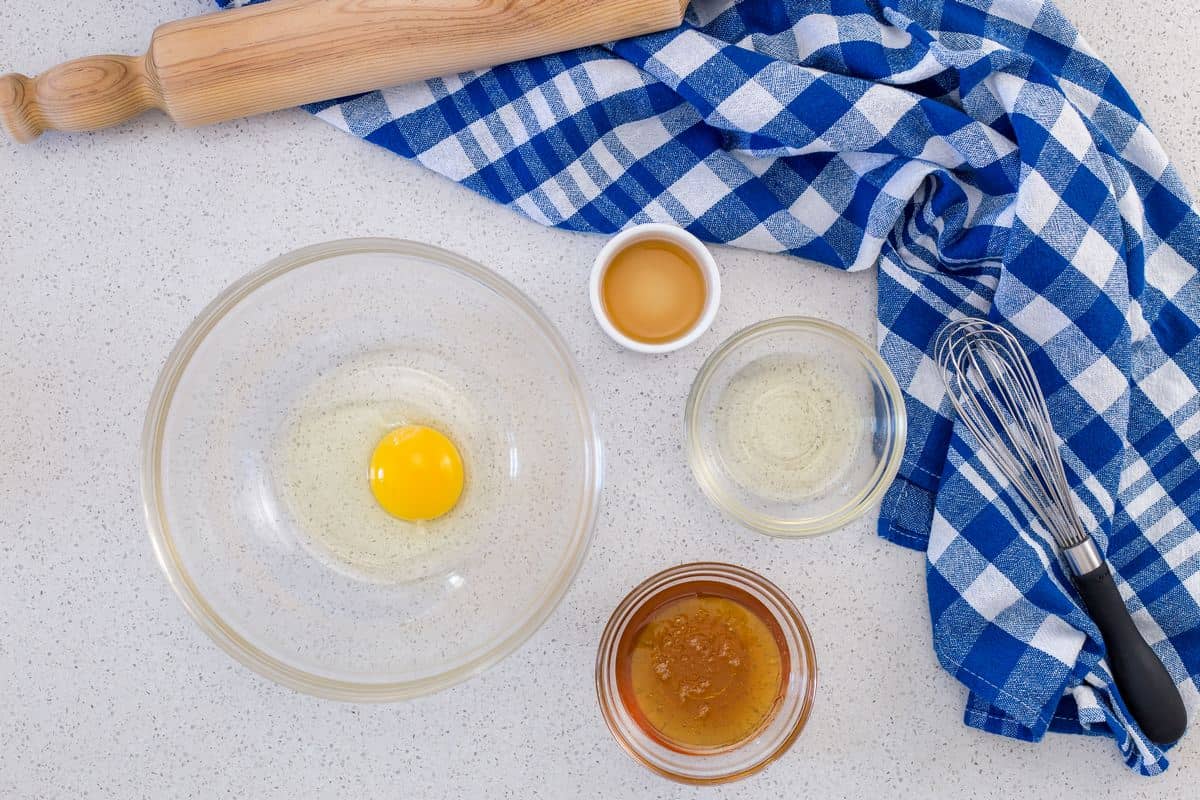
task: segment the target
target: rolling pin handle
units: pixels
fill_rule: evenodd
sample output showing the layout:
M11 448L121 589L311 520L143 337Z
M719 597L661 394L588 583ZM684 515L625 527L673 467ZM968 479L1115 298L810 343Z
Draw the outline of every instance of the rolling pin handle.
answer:
M15 141L29 143L48 130L73 131L89 131L116 125L155 107L161 107L161 98L154 82L147 73L144 57L106 55L78 59L55 67L33 79L16 73L0 76L0 122Z

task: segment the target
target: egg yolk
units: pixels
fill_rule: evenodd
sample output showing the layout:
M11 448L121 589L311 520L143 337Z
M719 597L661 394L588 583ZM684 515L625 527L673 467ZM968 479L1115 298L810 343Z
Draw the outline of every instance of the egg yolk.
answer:
M458 449L445 435L429 427L418 425L407 425L395 429L386 434L376 447L370 462L369 482L373 495L383 509L393 516L409 521L422 521L437 518L451 510L458 501L464 487L464 468Z

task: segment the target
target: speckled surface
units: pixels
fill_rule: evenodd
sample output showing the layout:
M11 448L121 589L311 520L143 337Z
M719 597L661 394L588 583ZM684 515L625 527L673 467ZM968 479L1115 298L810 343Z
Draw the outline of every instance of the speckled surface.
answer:
M177 131L160 116L100 134L46 139L27 148L0 141L0 267L4 311L0 318L0 656L0 798L366 797L1041 797L1066 791L1093 798L1191 798L1200 775L1200 741L1195 734L1176 750L1169 775L1148 781L1127 773L1107 740L1054 736L1037 746L1002 740L961 726L963 689L937 666L930 648L921 556L876 540L869 518L814 542L774 541L741 529L708 506L687 471L680 437L683 402L694 370L721 340L746 324L777 314L818 314L872 336L875 282L870 274L842 275L786 259L718 248L726 299L712 330L688 351L648 359L619 351L591 321L584 281L600 239L541 229L435 176L295 111L196 131ZM599 528L580 577L548 624L515 654L479 679L401 706L357 706L317 700L274 685L233 662L194 626L156 567L142 519L137 474L142 418L154 379L176 338L216 292L273 256L304 244L362 234L427 240L484 262L523 288L560 328L592 386L607 447L608 473ZM791 753L762 774L718 790L671 785L631 762L609 737L596 706L591 674L597 639L612 608L633 585L660 568L693 559L724 559L758 570L792 594L813 629L821 672L815 714ZM1063 0L1064 8L1125 81L1194 189L1200 172L1200 75L1195 70L1193 0L1155 0L1134 4ZM9 0L0 7L0 70L37 71L74 55L140 51L154 23L206 10L207 0Z

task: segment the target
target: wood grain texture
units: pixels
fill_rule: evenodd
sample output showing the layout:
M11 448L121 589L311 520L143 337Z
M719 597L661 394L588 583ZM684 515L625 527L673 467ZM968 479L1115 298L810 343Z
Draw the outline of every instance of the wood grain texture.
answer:
M161 104L155 81L146 73L144 58L109 55L87 57L62 64L32 79L15 73L0 77L0 119L16 141L27 142L37 138L44 130L84 131L111 126L136 116Z
M152 107L163 108L177 123L188 126L208 124L404 83L499 64L674 27L680 23L687 0L276 0L267 3L165 24L155 31L146 58L103 56L68 62L32 80L20 75L0 76L0 120L16 141L31 141L44 130L89 130L116 124Z

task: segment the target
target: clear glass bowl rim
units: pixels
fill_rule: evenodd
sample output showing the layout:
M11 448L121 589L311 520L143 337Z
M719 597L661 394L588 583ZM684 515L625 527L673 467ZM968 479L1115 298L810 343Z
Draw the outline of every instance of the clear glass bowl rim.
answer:
M750 528L769 535L784 538L799 538L828 533L841 527L864 513L882 497L898 473L904 451L907 433L907 415L903 394L892 372L875 350L859 337L841 326L818 318L802 316L787 316L769 319L749 326L732 335L707 358L693 382L686 404L684 419L687 459L692 472L704 493L713 504ZM893 432L887 443L890 451L886 460L880 465L874 482L865 486L838 509L819 517L782 519L758 513L724 493L707 475L708 468L698 440L698 405L717 368L740 347L751 339L781 331L816 332L840 341L855 350L874 371L892 409Z
M603 472L603 453L593 406L574 359L558 331L528 297L498 274L469 259L442 248L418 242L386 238L354 238L306 246L280 256L228 286L193 321L178 340L160 372L148 407L142 435L141 481L143 510L155 555L170 584L192 618L217 645L241 664L280 684L318 697L351 702L392 702L432 693L481 673L517 649L547 620L568 590L586 555L596 523ZM426 259L458 272L492 290L516 307L539 329L563 366L583 431L585 475L580 512L566 554L546 591L518 624L490 648L451 670L412 681L362 682L334 680L292 666L264 652L226 623L203 598L177 554L165 516L160 472L164 430L176 389L193 356L209 332L234 308L266 284L301 267L332 258L363 253L383 253Z
M732 782L760 771L787 752L805 727L811 712L817 688L818 670L813 641L805 619L785 592L766 578L747 568L723 562L692 562L665 569L649 577L630 591L612 613L604 629L597 652L595 682L600 709L610 733L626 753L640 764L669 779L685 784L710 785ZM629 621L639 608L662 588L678 580L691 579L748 584L772 598L787 618L776 620L781 626L793 628L800 645L800 652L790 654L792 658L802 660L806 666L806 680L798 689L804 693L800 709L795 723L775 748L745 768L713 776L703 777L666 769L648 759L633 741L626 737L614 719L615 715L627 715L622 700L609 684L614 681L607 667Z

